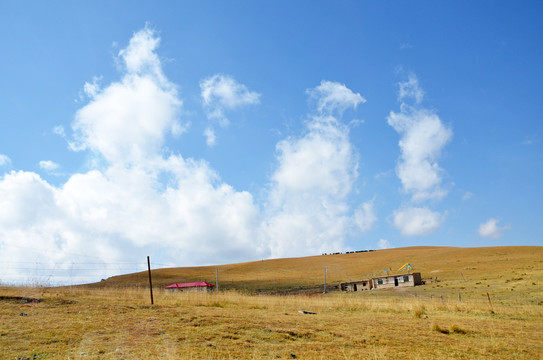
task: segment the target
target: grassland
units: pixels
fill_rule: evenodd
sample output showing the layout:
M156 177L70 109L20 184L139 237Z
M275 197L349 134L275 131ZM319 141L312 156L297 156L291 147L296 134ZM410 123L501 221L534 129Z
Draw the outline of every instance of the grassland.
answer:
M95 285L58 288L23 287L0 287L0 359L293 359L473 359L481 358L504 359L539 359L543 353L543 247L515 247L471 249L441 248L411 248L363 253L263 261L219 267L225 285L219 294L173 293L159 289L161 285L175 281L207 280L213 282L216 267L167 269L153 271L155 304L150 306L148 289L138 280L143 274L134 274L116 277ZM340 281L354 280L386 267L398 268L408 261L420 270L428 283L423 286L399 290L382 290L359 293L293 294L288 288L314 288L322 282L322 267L327 266L330 285ZM230 290L240 283L242 291ZM299 310L311 311L316 314L301 314Z

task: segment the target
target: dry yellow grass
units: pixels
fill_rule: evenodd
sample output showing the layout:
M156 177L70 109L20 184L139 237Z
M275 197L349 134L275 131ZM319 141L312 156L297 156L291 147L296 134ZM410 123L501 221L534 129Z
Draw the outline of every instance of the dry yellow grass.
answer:
M59 359L270 359L274 358L331 359L451 359L495 358L502 359L536 359L543 353L543 345L541 340L543 307L536 305L496 305L491 309L485 301L462 302L407 298L337 293L328 295L258 296L228 292L219 294L177 293L159 291L155 294L156 306L149 305L148 292L142 289L49 289L44 292L26 288L2 289L3 297L0 313L0 343L2 359ZM22 296L39 299L40 303L25 303L13 297ZM317 313L313 315L301 314L298 310L307 310Z
M481 358L504 359L538 359L543 352L543 292L543 252L541 247L470 249L440 248L399 249L369 253L265 261L221 267L223 277L228 273L232 285L243 283L243 271L250 286L242 287L243 292L225 291L218 294L174 293L155 288L155 306L149 305L149 294L142 281L139 288L123 287L129 279L134 284L142 274L122 276L93 286L56 288L22 287L0 287L0 359L299 359L474 359ZM424 286L395 290L304 295L255 295L256 290L264 288L259 280L269 283L266 291L284 290L295 285L316 286L321 278L309 281L302 276L313 270L322 274L322 266L328 266L330 283L359 278L355 273L377 271L384 262L394 269L408 261L418 267L429 282ZM208 282L214 278L214 267L158 270L153 273L159 285L175 281L201 280L198 274L210 272ZM300 314L299 310L313 311L315 315ZM487 292L491 296L492 306L488 303ZM345 279L335 275L343 271ZM352 279L344 274L353 272ZM41 302L27 302L34 298Z

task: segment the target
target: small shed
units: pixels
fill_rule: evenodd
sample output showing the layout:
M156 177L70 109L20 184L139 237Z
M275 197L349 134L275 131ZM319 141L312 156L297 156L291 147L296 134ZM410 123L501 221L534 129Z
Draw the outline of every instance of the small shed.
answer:
M206 291L211 292L213 289L214 285L202 281L202 282L180 283L175 283L164 287L164 289L166 289L174 291L185 291L200 292L204 292Z
M370 290L374 287L373 286L371 278L370 280L362 280L353 282L341 283L341 290L344 291L359 291Z

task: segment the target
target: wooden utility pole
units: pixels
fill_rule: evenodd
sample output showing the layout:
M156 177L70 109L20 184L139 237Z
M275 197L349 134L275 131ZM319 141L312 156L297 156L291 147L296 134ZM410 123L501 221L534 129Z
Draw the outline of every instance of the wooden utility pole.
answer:
M217 267L216 269L216 291L217 295L219 291L219 272Z
M151 273L150 262L150 258L151 257L147 256L148 270L149 281L150 291L151 303L152 305L154 304L153 295L152 282Z
M326 294L326 279L327 267L324 267L324 289L323 294Z

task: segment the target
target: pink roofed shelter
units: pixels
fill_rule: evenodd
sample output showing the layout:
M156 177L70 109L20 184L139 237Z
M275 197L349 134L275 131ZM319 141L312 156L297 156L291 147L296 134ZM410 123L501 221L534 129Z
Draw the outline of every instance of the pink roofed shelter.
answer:
M214 285L202 281L202 282L180 283L174 283L170 285L164 287L164 289L168 289L174 291L183 291L202 292L206 291L210 292L214 290L213 289Z

